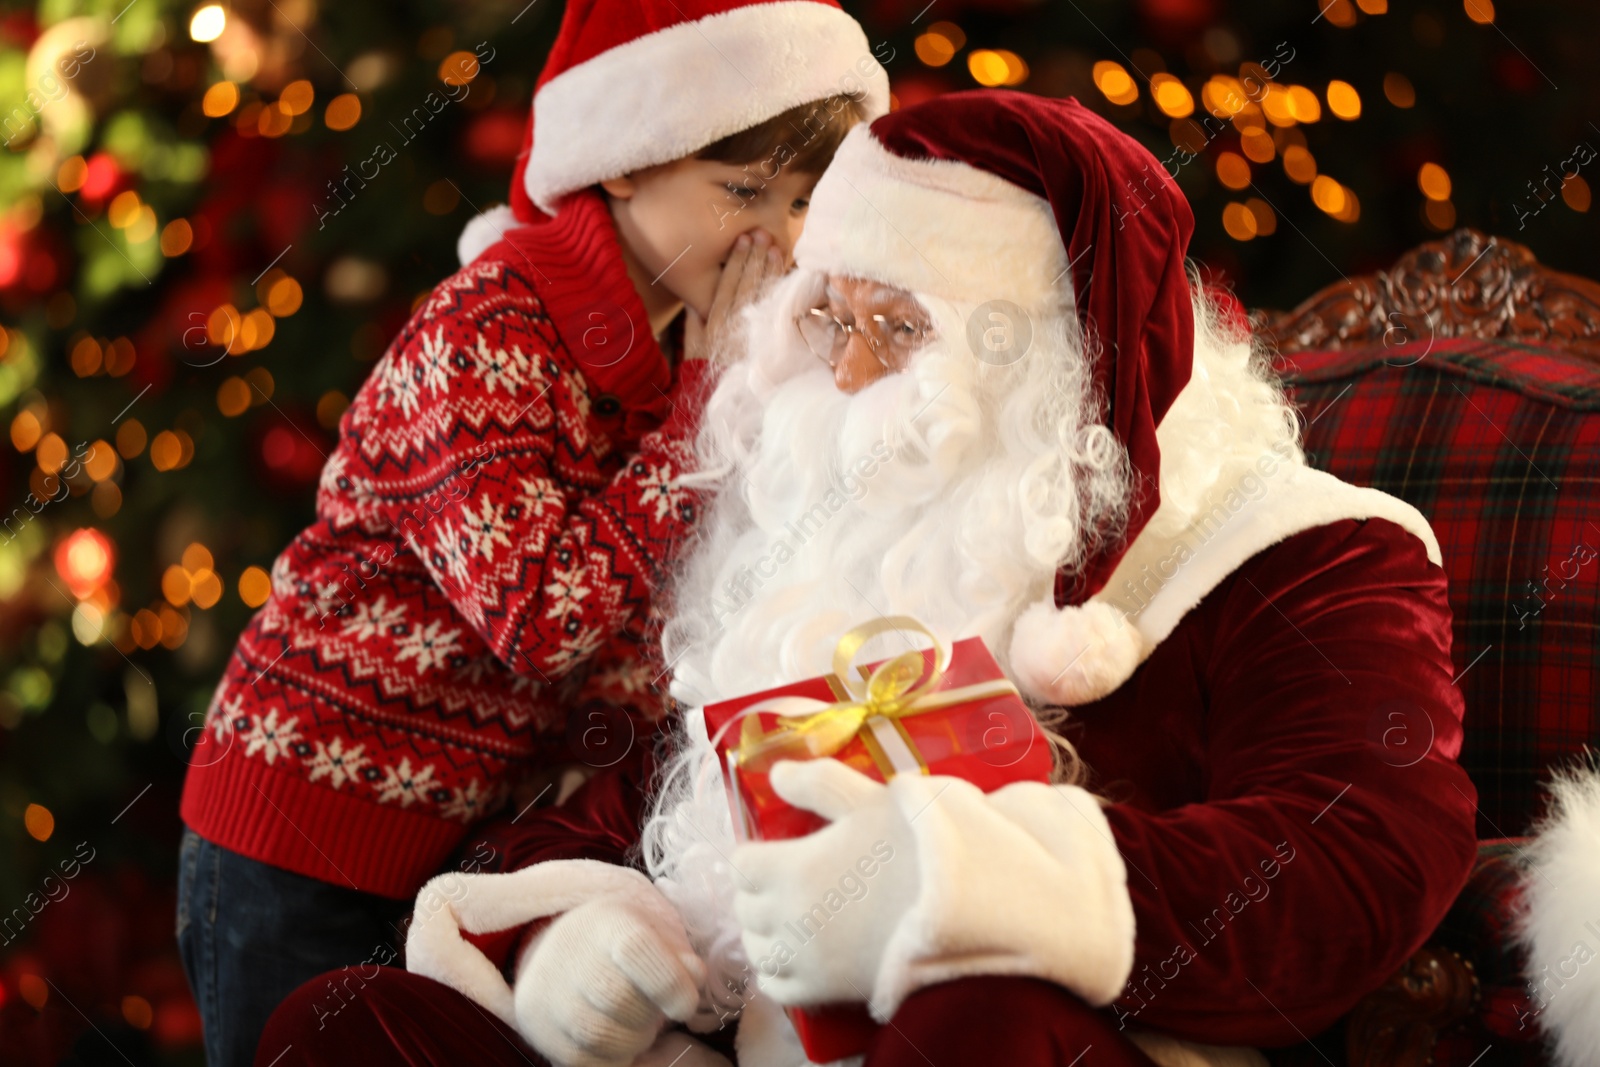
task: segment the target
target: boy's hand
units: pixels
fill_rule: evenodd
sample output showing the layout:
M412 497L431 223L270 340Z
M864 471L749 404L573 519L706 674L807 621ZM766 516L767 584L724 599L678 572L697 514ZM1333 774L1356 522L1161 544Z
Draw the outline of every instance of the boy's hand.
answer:
M783 275L787 268L784 255L765 231L758 230L753 234L742 234L736 241L722 272L707 315L703 318L692 308L686 309L684 359L711 359L720 362L732 362L736 355L728 350L737 314L758 296L769 282Z

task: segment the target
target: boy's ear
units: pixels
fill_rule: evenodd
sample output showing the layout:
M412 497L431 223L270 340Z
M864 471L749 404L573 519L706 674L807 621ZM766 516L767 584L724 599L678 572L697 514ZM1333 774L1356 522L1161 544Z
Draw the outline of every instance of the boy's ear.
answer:
M603 180L599 183L604 191L611 197L621 199L629 199L634 195L637 189L637 184L631 174Z

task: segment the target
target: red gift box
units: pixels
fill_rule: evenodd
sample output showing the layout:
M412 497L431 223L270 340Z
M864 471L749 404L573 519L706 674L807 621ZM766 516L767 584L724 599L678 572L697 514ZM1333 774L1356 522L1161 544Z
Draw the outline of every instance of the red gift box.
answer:
M705 706L705 724L723 765L737 834L741 840L780 840L802 836L827 825L822 816L787 805L770 787L769 768L780 759L834 758L881 782L899 773L950 775L970 781L987 793L1016 780L1049 781L1054 761L1046 735L979 637L955 642L946 658L940 645L858 668L859 678L850 674L854 652L871 637L894 629L934 636L914 620L892 616L853 630L841 640L832 674ZM810 1061L824 1063L864 1052L879 1028L863 1004L842 1004L786 1009Z

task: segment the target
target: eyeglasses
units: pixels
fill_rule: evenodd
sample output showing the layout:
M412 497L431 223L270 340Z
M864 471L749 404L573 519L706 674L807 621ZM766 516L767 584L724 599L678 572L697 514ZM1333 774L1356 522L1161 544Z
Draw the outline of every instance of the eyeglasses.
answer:
M843 322L825 307L815 307L796 317L796 325L807 346L830 367L836 367L848 347L850 334L854 332L860 335L883 367L892 373L903 370L914 353L928 343L935 335L933 326L919 316L902 313L874 314L863 324Z

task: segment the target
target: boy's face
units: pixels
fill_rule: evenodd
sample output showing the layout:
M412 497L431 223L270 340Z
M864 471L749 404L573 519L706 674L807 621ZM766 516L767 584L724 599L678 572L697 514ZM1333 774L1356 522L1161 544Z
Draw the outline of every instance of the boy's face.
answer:
M622 242L651 281L704 317L708 312L723 265L739 235L765 229L788 264L800 235L809 198L819 176L761 161L744 166L690 158L652 167L601 183L609 197Z

